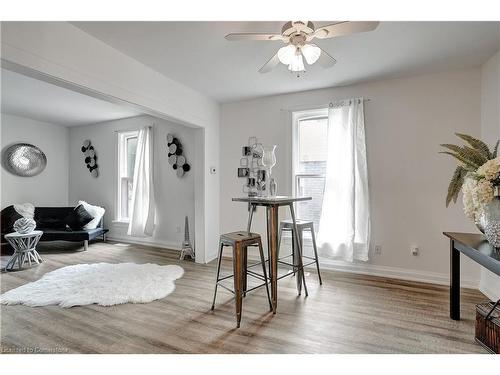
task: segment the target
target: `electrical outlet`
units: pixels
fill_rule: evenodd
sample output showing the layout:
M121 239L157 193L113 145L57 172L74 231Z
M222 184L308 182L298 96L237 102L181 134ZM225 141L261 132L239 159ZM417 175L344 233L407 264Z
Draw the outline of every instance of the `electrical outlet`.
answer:
M176 232L179 233L181 232L181 227L179 226L176 227Z
M377 255L381 255L382 253L382 246L380 245L376 245L375 248L375 254Z
M418 246L411 246L410 251L411 249L411 255L413 256L417 256L419 255L419 251L420 251Z

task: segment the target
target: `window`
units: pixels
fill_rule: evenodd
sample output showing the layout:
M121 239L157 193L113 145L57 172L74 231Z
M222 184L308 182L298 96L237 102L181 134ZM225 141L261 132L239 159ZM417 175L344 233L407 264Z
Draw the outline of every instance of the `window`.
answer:
M131 131L118 133L118 195L118 200L117 221L128 221L131 205L135 159L137 144L138 131Z
M313 201L301 202L297 203L296 209L298 218L305 220L310 220L314 222L316 232L319 227L325 182L327 154L328 109L293 113L293 180L294 194L298 196L311 196Z

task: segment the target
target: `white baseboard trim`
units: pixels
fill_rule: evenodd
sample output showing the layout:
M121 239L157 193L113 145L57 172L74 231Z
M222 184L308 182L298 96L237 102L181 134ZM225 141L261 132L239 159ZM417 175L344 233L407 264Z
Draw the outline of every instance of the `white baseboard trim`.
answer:
M406 280L420 282L443 285L449 285L449 275L440 273L393 267L383 266L371 264L351 263L353 264L332 260L324 260L319 262L321 268L344 272L348 272L352 273ZM479 280L477 280L461 277L461 287L476 289L479 289Z
M178 244L176 244L164 241L156 241L158 240L152 241L142 240L134 238L117 236L107 236L106 238L111 241L127 243L131 244L135 244L160 248L179 251L181 250L181 246Z

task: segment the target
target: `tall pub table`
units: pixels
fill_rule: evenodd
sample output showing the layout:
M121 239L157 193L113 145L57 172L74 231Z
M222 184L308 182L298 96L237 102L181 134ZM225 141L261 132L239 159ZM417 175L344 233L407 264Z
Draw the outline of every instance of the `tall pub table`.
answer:
M442 233L450 239L450 318L454 320L460 320L460 253L470 258L496 275L500 276L500 249L496 249L486 241L485 237L481 234L447 232Z
M269 257L269 264L271 288L271 295L272 309L274 314L276 313L277 305L278 258L278 230L279 226L278 219L278 211L281 206L289 207L294 228L294 232L298 233L294 208L294 202L307 201L312 199L312 197L276 196L274 197L241 197L231 199L236 202L244 202L249 204L247 232L251 232L251 227L254 209L258 206L262 206L266 208L267 225L267 233ZM297 272L297 289L300 295L303 284L306 297L308 293L303 270L302 257L302 244L299 243L298 236L294 236L295 245L298 251L298 255L294 260L294 265Z

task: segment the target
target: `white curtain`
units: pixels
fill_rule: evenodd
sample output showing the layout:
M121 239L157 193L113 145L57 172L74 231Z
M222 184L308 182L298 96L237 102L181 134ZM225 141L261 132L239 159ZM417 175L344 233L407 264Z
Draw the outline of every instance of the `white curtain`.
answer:
M328 122L328 154L325 187L321 216L318 234L318 241L321 251L324 255L338 258L348 261L360 260L364 261L368 260L370 233L370 215L365 136L363 98L354 98L342 102L329 109Z
M131 210L129 215L130 219L127 234L133 236L144 237L153 235L154 226L155 208L153 174L153 128L148 126L139 131L137 145L134 171L133 182Z

